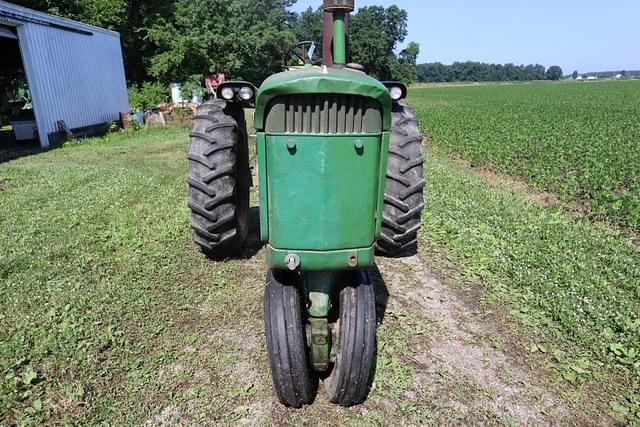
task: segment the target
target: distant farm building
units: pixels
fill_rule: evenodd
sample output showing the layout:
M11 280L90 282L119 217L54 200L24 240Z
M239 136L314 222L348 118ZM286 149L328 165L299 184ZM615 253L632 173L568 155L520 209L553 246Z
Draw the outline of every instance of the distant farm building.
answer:
M41 147L47 147L71 129L76 134L89 134L112 121L119 121L120 113L128 111L128 100L120 37L118 33L14 5L0 0L0 49L2 56L0 67L0 120L0 130L6 131L10 123L16 139L38 140Z

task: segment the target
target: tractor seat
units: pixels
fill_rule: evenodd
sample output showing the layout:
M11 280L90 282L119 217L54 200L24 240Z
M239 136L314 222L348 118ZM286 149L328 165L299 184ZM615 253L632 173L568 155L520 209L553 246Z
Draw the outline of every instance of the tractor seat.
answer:
M360 65L362 64L353 63L349 63L345 65L347 66L345 67L359 71L364 71L364 66Z

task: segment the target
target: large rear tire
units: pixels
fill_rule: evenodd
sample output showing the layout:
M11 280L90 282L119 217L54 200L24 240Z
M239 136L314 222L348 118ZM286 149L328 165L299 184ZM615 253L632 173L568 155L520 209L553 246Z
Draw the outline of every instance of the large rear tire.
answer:
M344 406L350 406L364 402L369 392L373 376L376 344L376 314L374 285L368 273L364 270L345 273L347 281L340 292L340 300L338 330L334 349L335 355L335 362L331 374L324 382L325 393L330 401Z
M193 232L193 240L205 254L214 258L225 258L236 254L243 249L248 233L249 195L250 179L247 135L243 109L240 105L220 100L207 101L200 107L194 117L189 154L189 207L191 211L191 225Z
M422 145L422 137L413 111L403 100L393 104L392 117L392 128L387 171L382 228L382 234L376 245L378 253L385 256L394 257L401 256L417 248L417 235L421 225L421 213L424 207L423 190L425 185L423 165L424 161Z
M318 379L310 370L309 358L305 338L306 323L303 319L301 298L298 288L300 284L300 278L296 274L282 271L270 271L267 276L264 298L264 317L268 351L274 389L281 403L287 406L298 408L313 401L316 392Z

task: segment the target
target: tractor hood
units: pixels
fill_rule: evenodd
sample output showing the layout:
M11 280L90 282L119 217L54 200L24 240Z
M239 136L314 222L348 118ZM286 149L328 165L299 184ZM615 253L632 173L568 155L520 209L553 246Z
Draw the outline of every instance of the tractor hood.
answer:
M392 101L387 88L379 81L361 72L345 68L331 68L324 66L320 67L307 67L297 70L276 74L265 80L259 90L256 102L255 121L255 128L259 131L263 130L268 106L274 98L285 95L316 94L343 94L369 97L378 101L386 114L384 114L384 130L389 130L391 125L391 112Z

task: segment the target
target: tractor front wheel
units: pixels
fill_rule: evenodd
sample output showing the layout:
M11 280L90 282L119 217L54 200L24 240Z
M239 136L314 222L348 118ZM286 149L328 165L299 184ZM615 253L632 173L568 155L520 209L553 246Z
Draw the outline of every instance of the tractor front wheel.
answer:
M301 285L299 276L294 273L279 271L270 271L267 276L264 298L264 316L267 346L274 389L281 403L287 406L298 408L305 404L310 404L314 399L317 386L317 378L310 370L309 358L305 336L306 323L303 318L302 309L303 305L299 289Z
M224 258L235 254L243 249L248 233L249 191L251 178L249 167L247 134L243 108L239 105L221 100L213 100L201 105L194 117L190 149L188 153L189 165L189 207L191 211L191 225L193 232L193 239L203 252L214 258Z
M374 370L376 335L376 315L374 285L368 273L364 270L346 273L347 281L340 292L339 305L339 317L333 351L335 358L333 369L330 375L324 382L325 393L330 401L344 406L350 406L364 402L369 392Z
M382 234L376 245L377 251L381 255L393 257L403 255L417 246L417 234L421 224L421 213L424 207L423 196L423 191L425 184L423 166L424 160L422 146L422 137L412 109L403 100L393 104L392 117L392 130L390 143L384 200L384 209L382 221Z

